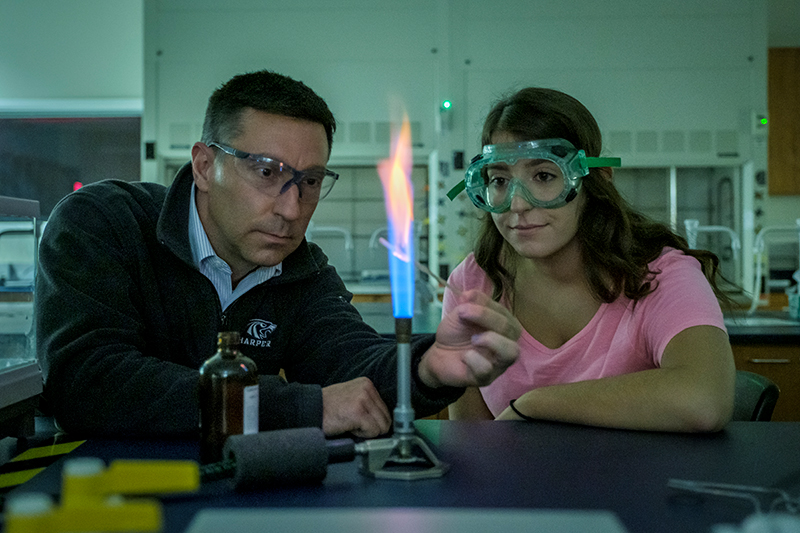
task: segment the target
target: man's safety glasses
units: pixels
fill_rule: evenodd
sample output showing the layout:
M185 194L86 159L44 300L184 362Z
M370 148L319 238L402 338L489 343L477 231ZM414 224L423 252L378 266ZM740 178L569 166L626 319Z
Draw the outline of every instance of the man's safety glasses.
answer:
M271 197L277 197L290 189L292 185L297 185L299 192L299 201L305 203L316 203L326 197L338 179L338 174L325 168L300 171L282 162L266 157L241 151L223 144L212 142L207 145L215 147L234 158L234 167L241 177L254 184L261 190Z

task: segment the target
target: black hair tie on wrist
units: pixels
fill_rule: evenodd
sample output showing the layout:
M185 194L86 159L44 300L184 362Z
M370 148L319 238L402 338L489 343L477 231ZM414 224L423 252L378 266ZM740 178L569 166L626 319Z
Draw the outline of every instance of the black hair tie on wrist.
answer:
M527 421L536 421L536 419L528 416L522 413L515 407L514 403L517 399L512 399L509 404L510 408L512 409L514 413L524 420Z

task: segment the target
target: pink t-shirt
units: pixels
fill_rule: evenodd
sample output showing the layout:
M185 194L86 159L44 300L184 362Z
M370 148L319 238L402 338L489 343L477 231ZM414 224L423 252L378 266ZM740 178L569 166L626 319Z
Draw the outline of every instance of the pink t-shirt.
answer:
M547 348L524 330L519 341L521 353L519 359L491 384L481 389L484 400L495 417L508 407L510 401L532 389L550 385L575 382L630 373L659 367L664 348L676 334L692 326L709 325L725 330L721 308L696 259L667 247L662 255L650 264L650 269L655 272L658 285L655 291L639 301L634 308L633 301L622 295L610 304L602 304L588 324L562 346L554 349ZM491 296L493 284L471 254L452 273L448 282L460 290L479 289ZM457 304L457 297L450 291L445 291L443 312L447 312Z

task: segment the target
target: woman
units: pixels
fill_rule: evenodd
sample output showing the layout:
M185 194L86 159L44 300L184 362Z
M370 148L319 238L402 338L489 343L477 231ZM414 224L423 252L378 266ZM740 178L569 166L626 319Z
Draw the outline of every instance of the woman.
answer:
M601 158L601 133L594 118L580 102L562 92L529 87L497 103L486 118L482 135L483 153L469 168L464 184L474 204L487 212L474 252L454 270L448 282L457 290L444 292L444 313L456 306L458 290L479 288L508 307L523 325L520 357L502 376L486 387L470 389L449 409L452 419L541 419L619 428L667 431L717 431L729 421L733 410L735 368L718 298L724 298L716 283L718 260L711 252L688 249L685 239L633 210L614 188L611 170Z

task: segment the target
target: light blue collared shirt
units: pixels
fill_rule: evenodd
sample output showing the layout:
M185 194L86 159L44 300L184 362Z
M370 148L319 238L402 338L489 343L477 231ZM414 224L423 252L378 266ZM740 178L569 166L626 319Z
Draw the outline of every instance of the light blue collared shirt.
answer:
M199 217L195 200L195 193L196 189L193 183L190 198L189 239L194 263L200 271L204 275L212 282L218 294L223 311L238 298L254 287L282 273L282 263L271 267L260 266L243 278L238 284L235 290L232 289L231 277L232 273L230 266L216 254L205 232Z

